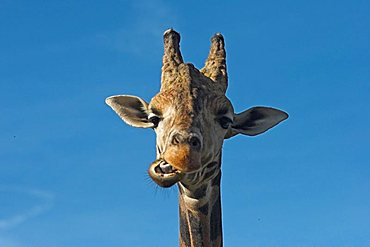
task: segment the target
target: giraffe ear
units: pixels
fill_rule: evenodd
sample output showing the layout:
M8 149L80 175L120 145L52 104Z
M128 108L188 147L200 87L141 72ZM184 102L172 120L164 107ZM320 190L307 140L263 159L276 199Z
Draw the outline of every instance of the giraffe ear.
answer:
M129 125L134 127L147 128L151 128L155 125L148 121L148 103L139 97L126 95L118 95L112 96L107 98L105 102L116 112L121 119Z
M258 135L264 132L278 124L284 120L288 118L288 114L280 110L272 108L266 107L253 107L239 114L235 114L233 123L225 137L225 139L232 137L238 134L242 134L252 136Z

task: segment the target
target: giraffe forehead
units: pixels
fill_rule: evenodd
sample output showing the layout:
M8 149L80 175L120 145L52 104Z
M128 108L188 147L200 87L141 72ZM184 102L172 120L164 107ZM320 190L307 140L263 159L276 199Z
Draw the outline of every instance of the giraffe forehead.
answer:
M167 90L159 92L150 102L150 107L152 111L162 115L166 113L169 109L173 110L171 112L175 114L180 115L184 118L191 117L189 118L198 116L202 112L207 112L215 115L225 113L229 111L234 111L231 103L225 95L221 94L217 94L213 92L208 90L204 90L204 88L193 87L189 90L185 89L181 90Z
M151 100L150 105L153 111L158 111L159 114L164 114L168 109L172 109L175 115L181 115L184 121L193 119L203 110L213 113L215 108L216 112L221 107L225 108L230 108L231 104L224 94L224 91L219 88L220 85L202 73L190 63L186 64L183 63L178 66L177 73L172 74L171 83L162 84L160 92Z

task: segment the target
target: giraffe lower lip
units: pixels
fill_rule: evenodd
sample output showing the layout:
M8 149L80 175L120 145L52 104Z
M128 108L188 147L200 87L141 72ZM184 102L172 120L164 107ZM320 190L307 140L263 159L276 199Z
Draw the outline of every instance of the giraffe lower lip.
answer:
M149 168L148 172L150 176L159 186L164 187L169 187L180 181L183 175L180 171L174 168L164 160L162 159L157 159L157 160L153 162Z

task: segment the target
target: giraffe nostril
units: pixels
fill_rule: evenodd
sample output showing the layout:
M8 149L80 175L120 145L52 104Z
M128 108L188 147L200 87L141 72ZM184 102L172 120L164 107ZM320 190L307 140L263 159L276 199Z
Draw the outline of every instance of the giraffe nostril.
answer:
M173 145L186 144L190 145L191 148L199 150L202 144L200 138L194 135L187 136L187 137L181 134L177 133L173 135L172 134L171 143Z
M178 145L181 141L182 138L180 134L174 134L172 138L172 144L174 145Z
M201 142L199 138L195 136L193 136L189 139L189 143L192 148L199 148L201 146Z

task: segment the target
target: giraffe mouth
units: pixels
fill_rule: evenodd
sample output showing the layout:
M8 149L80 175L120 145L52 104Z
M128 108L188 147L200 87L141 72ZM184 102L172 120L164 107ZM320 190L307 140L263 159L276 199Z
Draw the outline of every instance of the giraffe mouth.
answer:
M150 176L159 186L164 187L170 187L181 180L183 176L183 173L175 168L164 160L160 158L153 162L150 166L148 172Z

